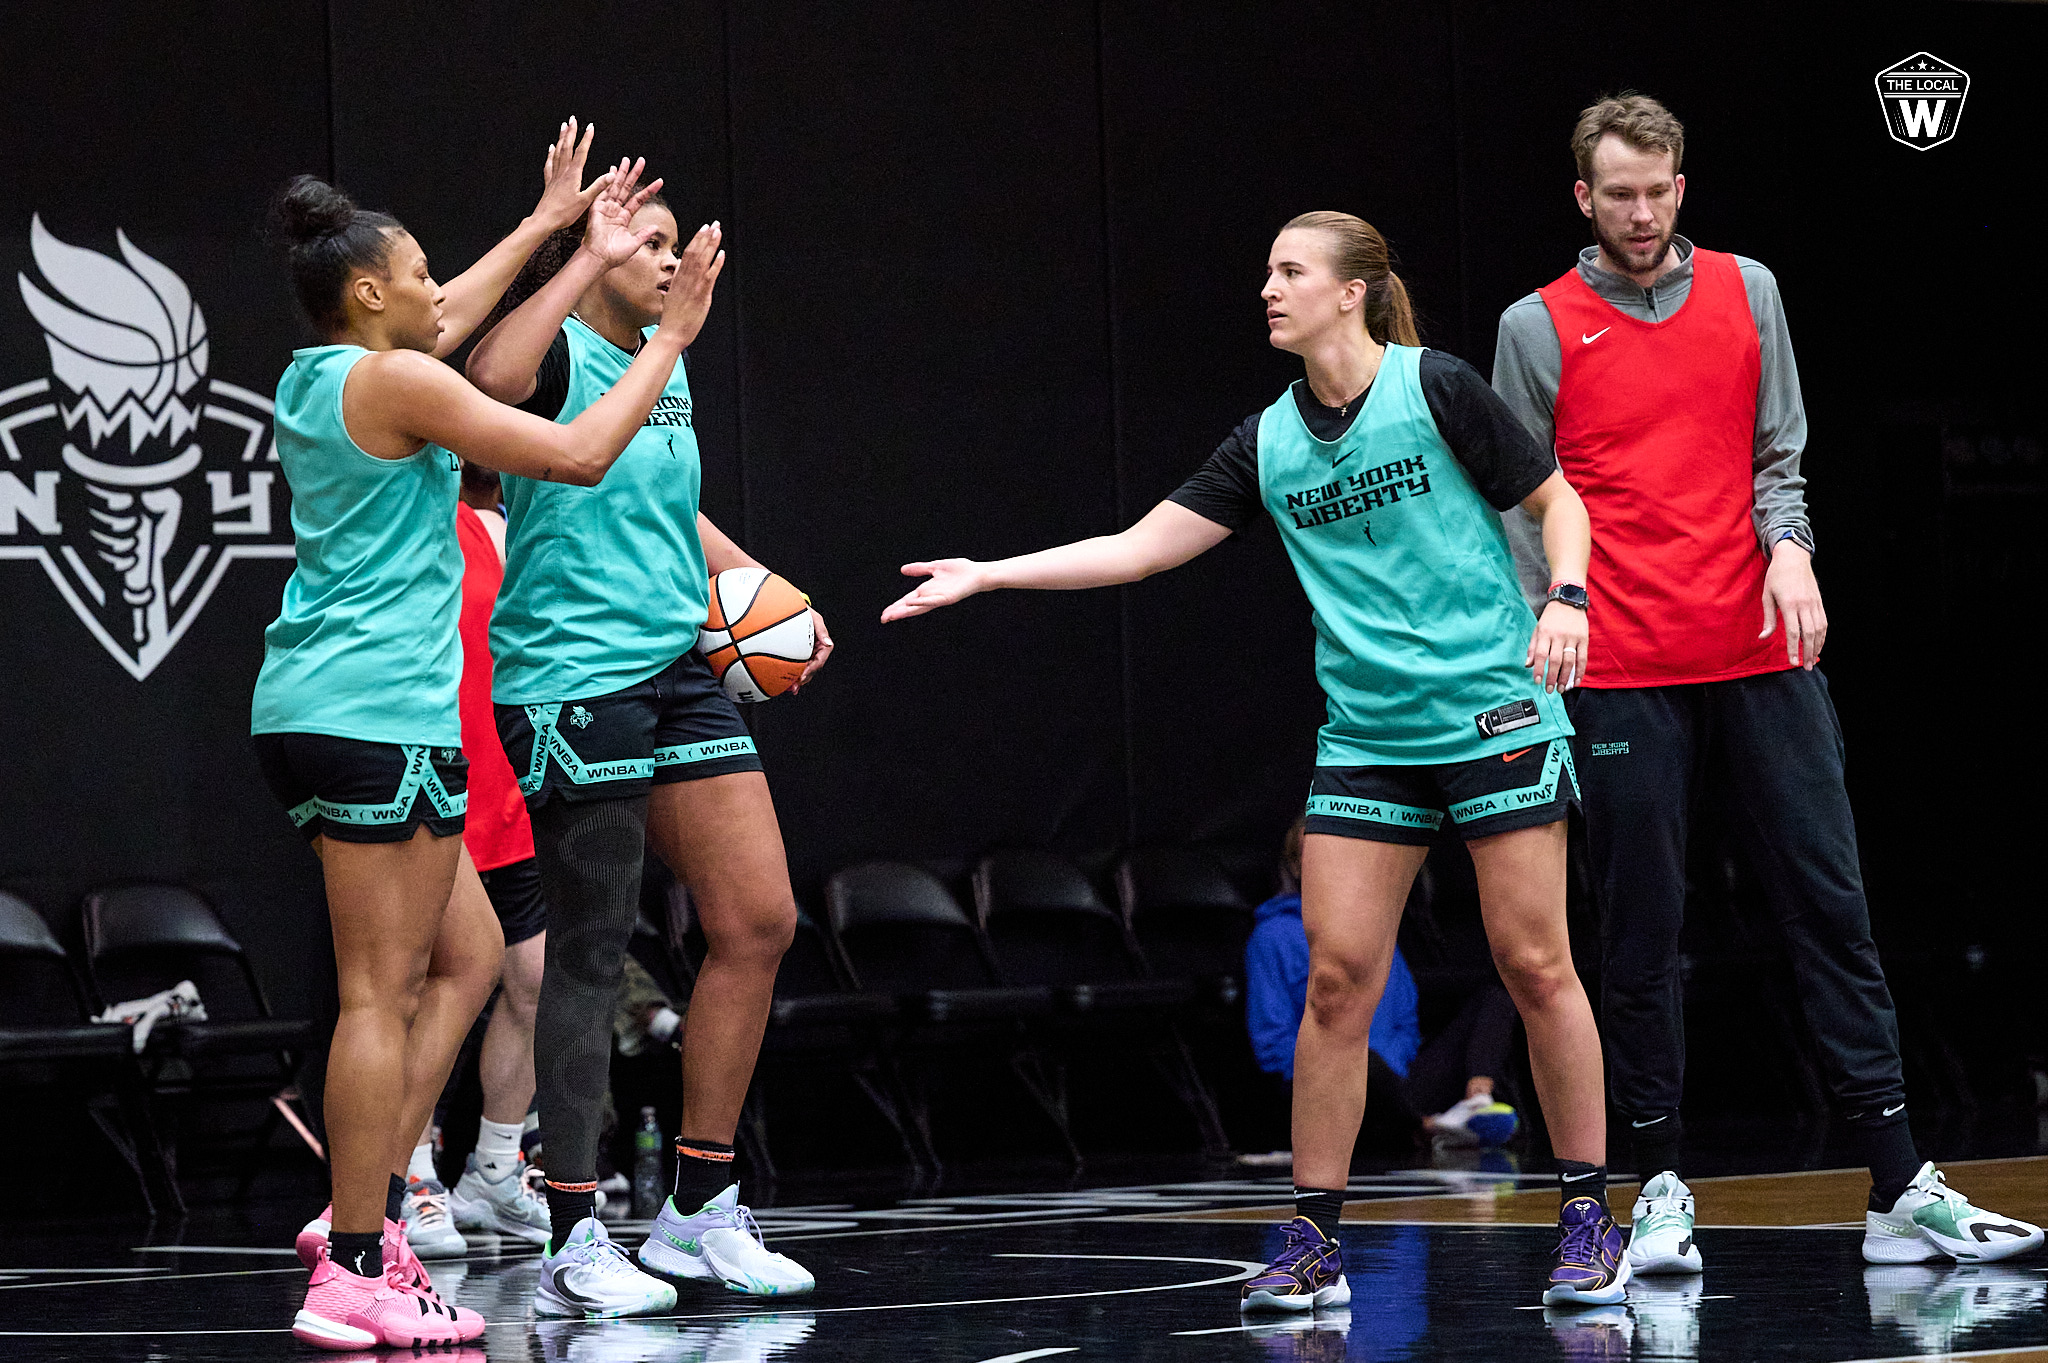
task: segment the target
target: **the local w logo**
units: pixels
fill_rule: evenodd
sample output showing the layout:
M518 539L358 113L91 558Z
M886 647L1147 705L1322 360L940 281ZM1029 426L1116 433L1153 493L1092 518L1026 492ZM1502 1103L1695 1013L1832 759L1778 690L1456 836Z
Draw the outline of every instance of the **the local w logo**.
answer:
M120 259L59 241L35 216L31 223L31 249L40 280L18 273L20 297L46 340L50 373L0 390L0 559L35 560L94 637L136 680L146 679L176 645L236 558L292 558L287 491L277 474L270 399L209 376L205 316L180 276L115 231Z
M1923 50L1876 75L1876 86L1891 138L1917 150L1928 150L1954 138L1971 81L1967 72Z

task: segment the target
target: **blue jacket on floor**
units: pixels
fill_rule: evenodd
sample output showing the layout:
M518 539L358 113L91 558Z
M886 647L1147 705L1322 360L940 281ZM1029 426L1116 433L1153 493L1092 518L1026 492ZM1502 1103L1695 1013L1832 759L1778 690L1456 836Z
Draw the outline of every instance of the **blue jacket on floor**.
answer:
M1254 1055L1262 1070L1293 1079L1295 1043L1305 1009L1309 966L1309 951L1301 916L1301 899L1297 893L1272 897L1256 909L1254 926L1245 950L1247 1023ZM1421 1043L1416 985L1399 949L1395 948L1385 988L1370 1027L1369 1047L1404 1078Z

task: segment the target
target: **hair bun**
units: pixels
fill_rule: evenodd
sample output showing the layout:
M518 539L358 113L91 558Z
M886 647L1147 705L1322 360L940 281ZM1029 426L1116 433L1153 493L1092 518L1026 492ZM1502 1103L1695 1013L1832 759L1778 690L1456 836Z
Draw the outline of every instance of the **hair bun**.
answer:
M302 174L289 181L273 200L269 217L272 235L289 248L345 233L359 212L352 199L343 191L313 175Z

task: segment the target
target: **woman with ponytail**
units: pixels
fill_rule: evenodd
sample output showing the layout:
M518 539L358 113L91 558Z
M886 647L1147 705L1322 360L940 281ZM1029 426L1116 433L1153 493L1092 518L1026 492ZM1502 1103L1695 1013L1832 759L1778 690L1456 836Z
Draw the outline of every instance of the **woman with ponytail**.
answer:
M701 469L686 366L677 366L650 421L601 488L559 487L525 476L506 477L507 563L491 630L498 730L526 798L550 918L533 1049L553 1234L534 1291L539 1315L620 1315L662 1309L676 1297L665 1279L699 1279L756 1297L808 1293L814 1276L786 1256L768 1251L740 1194L732 1145L765 1028L779 962L795 931L796 911L774 804L748 728L694 644L707 615L709 576L756 563L699 511ZM467 367L480 388L539 417L578 424L646 347L679 281L679 231L655 181L573 242L563 233L528 266L506 300L514 306L477 346ZM593 1278L588 1265L624 1262L594 1214L597 1146L610 1053L608 1036L649 844L688 889L707 942L680 1040L683 1097L674 1186L637 1255L644 1268ZM801 681L821 667L832 646L822 618L811 612L816 648ZM640 166L620 166L621 193L637 182Z
M1469 364L1419 344L1412 308L1380 233L1351 214L1318 211L1292 219L1273 242L1263 291L1270 344L1302 357L1306 377L1238 427L1191 480L1125 532L995 562L953 559L906 564L904 574L928 579L882 613L899 621L995 588L1077 589L1131 582L1189 561L1265 512L1276 524L1314 612L1317 674L1329 704L1306 814L1302 875L1303 917L1311 954L1307 1006L1294 1051L1293 1139L1296 1209L1275 1262L1243 1287L1244 1309L1302 1311L1349 1301L1336 1227L1366 1098L1369 1026L1386 980L1407 892L1431 844L1458 836L1472 853L1493 957L1526 1025L1535 1081L1564 1181L1559 1264L1544 1292L1546 1302L1619 1302L1627 1276L1621 1237L1604 1205L1605 1120L1600 1039L1570 955L1565 916L1565 817L1577 794L1560 691L1576 683L1587 653L1584 579L1591 546L1585 508L1546 455ZM1539 620L1524 603L1497 512L1518 504L1539 520L1555 586Z
M332 1175L332 1207L299 1236L313 1275L292 1332L302 1341L331 1350L452 1343L481 1334L480 1317L442 1304L405 1240L397 1206L408 1156L463 1038L497 979L503 939L461 841L466 794L458 709L461 554L454 522L461 456L540 480L596 484L640 428L706 313L723 256L703 237L685 253L656 332L612 391L567 426L538 419L485 397L438 358L461 344L542 239L612 200L614 177L580 185L590 138L566 123L547 156L545 194L519 229L445 289L432 279L422 247L393 217L360 209L343 192L308 175L292 180L275 203L272 228L287 250L297 296L324 343L297 351L276 392L276 451L292 491L297 559L254 691L252 729L263 774L321 861L335 949L340 1009L328 1060L324 1107Z

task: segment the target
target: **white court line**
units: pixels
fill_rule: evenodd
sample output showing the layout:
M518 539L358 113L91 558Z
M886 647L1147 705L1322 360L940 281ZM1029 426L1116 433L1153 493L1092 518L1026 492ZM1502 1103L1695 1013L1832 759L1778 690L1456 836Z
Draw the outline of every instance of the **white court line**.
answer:
M1887 1359L1845 1359L1845 1363L1948 1363L1948 1359L2014 1359L2025 1353L2041 1353L2048 1350L2048 1345L2014 1345L2009 1349L1970 1349L1967 1354L1952 1350L1947 1353L1896 1353Z
M17 1290L33 1287L47 1290L87 1285L102 1285L110 1283L145 1283L152 1284L197 1279L236 1276L253 1276L308 1272L301 1265L288 1268L221 1271L204 1273L168 1273L141 1279L130 1277L94 1278L56 1282L33 1282L0 1284L0 1291ZM123 1273L131 1270L112 1269L92 1271Z
M1244 1281L1262 1271L1266 1265L1242 1260L1168 1256L1022 1254L990 1256L1095 1259L1204 1264L1235 1268L1235 1273L1190 1282L1131 1288L980 1299L822 1308L795 1307L783 1308L813 1315L1025 1303L1131 1295L1214 1286ZM289 1328L159 1331L0 1331L0 1338L183 1335L224 1335L289 1333ZM742 1318L764 1314L758 1309L746 1311L634 1317L644 1321L716 1320ZM235 1276L230 1274L178 1275L182 1277ZM528 1324L522 1319L497 1324ZM258 1273L302 1270L252 1270Z
M1066 1346L1039 1349L1024 1352L1007 1354L983 1361L983 1363L1024 1363L1029 1360L1078 1351L1078 1346Z
M245 1247L190 1245L149 1245L131 1248L133 1253L180 1254L218 1254L280 1256L297 1256L296 1249L269 1247Z

